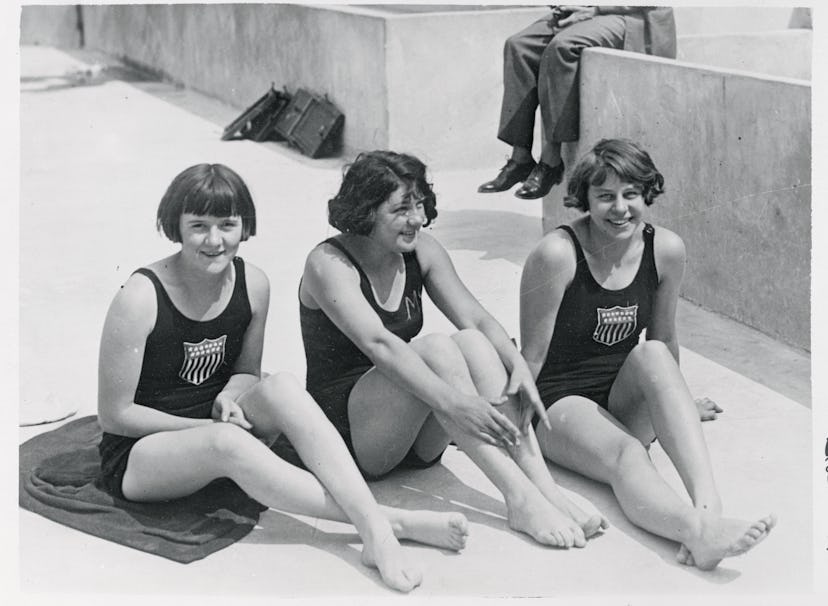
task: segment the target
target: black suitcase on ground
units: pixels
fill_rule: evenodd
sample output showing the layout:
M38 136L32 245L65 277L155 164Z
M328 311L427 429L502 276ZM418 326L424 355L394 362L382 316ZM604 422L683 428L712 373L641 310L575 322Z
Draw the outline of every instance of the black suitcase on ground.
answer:
M341 134L344 123L344 115L327 99L313 94L301 88L293 96L286 108L277 117L274 127L276 133L298 148L303 154L315 158L332 155L341 149Z
M277 91L273 85L268 91L229 125L223 130L222 140L241 139L247 139L259 142L269 140L282 140L274 128L279 116L289 104L291 97L285 92Z

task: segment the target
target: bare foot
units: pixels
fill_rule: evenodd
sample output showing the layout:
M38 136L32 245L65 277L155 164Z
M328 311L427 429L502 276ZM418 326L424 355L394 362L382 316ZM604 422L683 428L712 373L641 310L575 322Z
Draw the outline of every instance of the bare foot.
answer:
M404 539L451 550L458 551L465 547L467 537L469 533L467 520L465 516L456 512L445 513L429 511L394 510L388 513L395 536L399 539Z
M584 533L585 537L590 538L609 527L609 522L604 516L597 512L589 517L586 513L583 518L574 517L575 521L580 525Z
M363 543L362 560L365 565L378 569L383 581L391 588L401 592L410 592L422 582L422 571L408 562L388 522L383 518L381 522L370 524L360 532Z
M682 544L676 556L677 561L682 564L688 566L695 566L695 561L692 555L685 545Z
M509 526L514 530L528 534L541 544L565 548L576 547L584 547L586 543L584 532L578 523L547 500L538 492L532 492L520 503L507 501L508 518Z
M557 484L551 484L551 485L539 487L539 489L545 498L556 508L560 511L570 516L581 528L586 538L592 537L602 530L609 527L609 521L602 515L596 511L592 514L587 514L561 491Z
M704 570L711 570L717 566L722 559L740 555L750 550L764 539L777 522L775 516L770 515L751 523L736 519L722 518L712 514L703 514L701 530L695 539L686 543L686 550L690 555L684 554L684 562ZM677 557L681 558L683 554L681 548Z
M607 519L597 511L591 515L585 512L567 497L563 493L559 493L562 500L560 504L550 500L550 502L562 511L567 514L581 527L586 538L593 537L601 531L609 527L609 523Z
M714 492L706 497L695 497L694 502L694 506L701 514L710 513L721 516L722 510L722 504L718 493ZM676 556L677 561L682 564L688 566L695 566L695 561L692 555L686 546L682 544Z

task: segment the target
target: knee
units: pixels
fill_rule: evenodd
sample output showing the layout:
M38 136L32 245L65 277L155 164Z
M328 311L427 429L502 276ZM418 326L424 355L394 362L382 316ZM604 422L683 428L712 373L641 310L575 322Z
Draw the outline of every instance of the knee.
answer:
M508 37L505 41L503 50L505 59L519 57L520 55L519 49L523 46L522 36L519 32Z
M659 365L673 360L672 355L667 346L663 342L655 340L646 340L636 345L630 353L628 357L630 361L643 368L652 370L656 369Z
M629 473L629 468L649 463L649 456L646 449L639 440L629 436L620 441L616 446L613 452L612 461L612 466L616 472Z
M563 34L557 34L543 52L542 63L547 64L550 62L566 62L577 61L581 56L584 46Z
M296 377L289 373L285 372L278 372L269 376L262 380L262 388L268 400L275 402L284 399L296 399L304 393L304 389Z
M236 425L231 423L216 423L211 426L207 434L206 446L211 455L217 461L228 463L232 465L244 458L243 455L247 440L255 439L248 432Z
M432 333L419 339L419 343L418 352L424 360L431 368L446 367L454 367L463 362L463 357L459 347L455 340L450 336L440 333Z
M280 372L270 376L264 381L263 390L266 414L263 418L258 419L257 431L270 435L277 433L294 431L303 424L309 425L311 421L316 420L316 415L323 416L320 408L294 375L286 372Z
M483 333L476 329L463 329L451 335L451 338L458 346L461 350L465 351L470 349L477 350L486 350L493 349L491 343Z

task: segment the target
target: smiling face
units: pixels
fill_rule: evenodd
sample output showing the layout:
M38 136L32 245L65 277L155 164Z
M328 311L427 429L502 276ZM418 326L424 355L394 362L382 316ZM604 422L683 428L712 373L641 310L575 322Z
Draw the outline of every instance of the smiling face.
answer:
M622 181L614 172L610 171L602 184L588 186L587 196L592 225L611 238L627 238L633 235L643 220L643 215L646 204L644 199L641 185Z
M425 222L426 218L423 199L408 187L401 184L385 201L376 208L373 228L368 236L395 252L412 252L415 248L419 231Z
M212 274L218 274L226 270L236 255L243 236L243 222L240 216L219 217L208 215L198 215L190 213L183 213L180 218L181 248L181 256L188 264Z

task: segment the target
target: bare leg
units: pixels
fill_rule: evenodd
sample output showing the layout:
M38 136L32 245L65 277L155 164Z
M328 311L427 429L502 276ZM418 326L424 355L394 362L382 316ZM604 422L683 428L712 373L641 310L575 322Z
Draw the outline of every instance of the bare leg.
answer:
M715 484L709 453L704 439L697 409L678 366L666 346L658 341L648 341L638 345L628 356L618 374L609 396L609 411L637 438L648 445L656 436L674 464L694 504L702 510L718 514L722 510L721 500Z
M567 547L583 540L583 531L573 520L546 500L505 450L465 434L446 417L432 412L428 406L397 386L375 368L361 378L351 393L349 404L352 437L356 454L363 468L372 473L384 473L398 464L415 441L429 441L427 420L432 414L441 426L438 442L451 436L466 454L472 459L503 494L507 507L509 524L514 529L528 534L542 544ZM412 342L412 346L435 373L464 393L476 393L463 356L456 343L446 335L430 335Z
M406 592L420 585L422 572L407 561L388 518L382 512L362 479L339 436L312 400L291 376L283 374L269 377L241 396L239 402L252 422L260 422L262 433L274 433L279 422L283 424L309 466L331 484L328 492L316 477L281 460L250 434L235 425L223 423L177 432L163 432L144 437L133 448L123 482L124 495L133 500L149 501L179 497L191 493L218 477L230 477L252 497L269 506L291 512L353 523L363 540L362 562L378 569L384 581L392 588ZM405 523L417 517L415 512L404 512L396 521L399 530L409 530ZM434 532L434 514L426 522Z
M292 466L275 456L267 447L241 428L226 422L176 432L162 432L150 435L137 442L131 453L123 481L123 492L129 500L152 501L181 497L192 493L216 478L229 477L252 497L266 505L285 511L353 523L364 542L362 560L367 565L377 568L386 584L399 591L409 592L421 582L422 572L407 562L387 520L380 512L375 503L363 503L362 494L348 495L346 508L352 509L350 517L311 474Z
M570 396L557 401L547 412L553 429L538 427L538 439L543 453L554 461L586 476L610 484L626 516L635 524L653 533L686 545L700 569L713 569L723 558L741 554L756 545L775 521L770 516L751 523L702 513L682 500L659 475L641 442L629 434L624 426L592 401L577 396Z
M283 431L308 468L333 495L337 502L347 511L341 495L356 493L360 502L373 498L343 441L319 407L294 377L286 373L280 373L269 377L244 395L239 400L247 418L254 426L254 432L260 437L274 437ZM397 537L453 550L461 550L465 545L468 529L466 518L460 512L442 513L426 511L414 511L382 506L381 510L389 520Z
M675 466L695 506L700 512L720 517L722 510L721 498L716 487L709 455L695 403L677 364L665 345L658 341L647 341L637 346L628 357L621 369L610 394L610 412L646 445L656 436ZM676 557L680 562L693 565L694 559L683 544ZM776 518L770 517L767 532L773 527ZM766 532L754 537L757 543L765 538Z
M509 448L509 452L518 465L549 502L562 511L568 514L582 529L586 537L592 536L609 525L607 520L597 512L589 515L569 499L560 489L550 473L539 447L534 430L530 427L528 433L523 435L518 446ZM496 351L482 333L472 330L463 330L453 336L465 358L473 381L478 393L486 397L495 398L504 395L508 381L508 377ZM499 409L517 424L519 416L519 404L516 397L510 397L508 402Z

